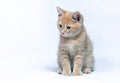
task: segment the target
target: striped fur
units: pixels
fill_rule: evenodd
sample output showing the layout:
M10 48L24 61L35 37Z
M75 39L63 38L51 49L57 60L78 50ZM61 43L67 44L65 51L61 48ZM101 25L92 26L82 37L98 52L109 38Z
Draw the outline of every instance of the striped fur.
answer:
M77 75L82 75L84 73L91 73L94 67L94 60L93 53L93 49L91 41L88 36L85 28L83 22L83 17L80 12L76 11L78 12L72 12L64 10L58 7L57 9L58 11L58 20L57 25L60 32L60 39L58 53L58 65L59 67L57 72L60 74L67 75L72 75L70 74Z

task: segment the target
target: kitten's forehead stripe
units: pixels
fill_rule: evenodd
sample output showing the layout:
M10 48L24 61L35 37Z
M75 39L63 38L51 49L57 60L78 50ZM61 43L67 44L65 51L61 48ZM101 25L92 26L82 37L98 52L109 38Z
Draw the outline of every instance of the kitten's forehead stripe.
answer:
M67 12L61 19L62 22L65 26L65 24L69 24L70 20L71 22L72 13L68 14Z

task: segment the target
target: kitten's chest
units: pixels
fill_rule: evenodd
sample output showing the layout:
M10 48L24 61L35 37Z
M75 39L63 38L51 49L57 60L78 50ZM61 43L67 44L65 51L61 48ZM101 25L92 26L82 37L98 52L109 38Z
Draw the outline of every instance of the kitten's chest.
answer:
M75 56L77 51L78 45L77 46L78 42L78 41L75 40L71 40L67 42L66 45L68 49L68 51L71 56Z

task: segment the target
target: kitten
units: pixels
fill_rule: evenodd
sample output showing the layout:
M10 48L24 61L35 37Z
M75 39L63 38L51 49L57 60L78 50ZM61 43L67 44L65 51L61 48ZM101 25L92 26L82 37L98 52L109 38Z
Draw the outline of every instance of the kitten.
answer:
M57 6L58 16L58 20L57 25L60 32L60 40L59 44L58 59L58 63L59 67L57 72L60 74L67 75L71 75L71 73L74 75L83 75L81 74L85 73L87 74L92 72L93 71L94 63L94 57L92 56L93 54L93 49L92 44L88 36L85 28L83 22L83 17L80 12L76 11L77 12L72 12L64 10L58 7Z

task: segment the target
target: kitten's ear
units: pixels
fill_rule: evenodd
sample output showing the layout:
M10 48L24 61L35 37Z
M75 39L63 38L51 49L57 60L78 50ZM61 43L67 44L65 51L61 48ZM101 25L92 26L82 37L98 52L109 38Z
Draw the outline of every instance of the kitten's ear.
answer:
M59 7L57 7L58 17L60 17L64 15L65 11Z
M81 16L80 12L77 11L73 13L72 17L73 21L79 21L80 22L82 16Z

